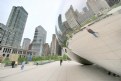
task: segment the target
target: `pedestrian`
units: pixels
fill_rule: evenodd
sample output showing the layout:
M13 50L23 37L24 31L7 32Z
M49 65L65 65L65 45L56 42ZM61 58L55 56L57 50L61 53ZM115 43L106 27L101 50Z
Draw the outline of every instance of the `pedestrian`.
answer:
M38 66L39 63L37 61L36 65Z
M63 60L61 58L60 61L60 67L62 64Z
M12 64L12 68L14 68L15 64L15 61L12 61L11 66Z
M94 35L95 37L99 37L97 35L98 32L96 32L89 28L85 29L90 33Z
M21 70L23 70L24 69L25 61L23 61L21 66Z

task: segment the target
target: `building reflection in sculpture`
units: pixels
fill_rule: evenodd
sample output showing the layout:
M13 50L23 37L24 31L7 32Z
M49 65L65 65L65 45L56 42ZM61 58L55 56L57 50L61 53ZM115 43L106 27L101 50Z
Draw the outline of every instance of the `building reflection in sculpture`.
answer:
M76 61L86 65L89 64L96 64L114 73L121 75L120 67L120 55L121 51L116 50L118 49L121 50L120 44L119 44L121 39L119 34L121 27L118 25L120 25L121 17L120 13L121 9L119 6L121 5L121 1L119 0L68 0L70 1L66 0L65 1L63 4L62 11L59 13L58 18L58 22L55 29L56 30L56 34L58 38L58 40L60 44L64 49L65 46L65 53L69 53L68 54L68 56L72 56L72 59L76 59ZM92 36L86 31L82 31L80 32L79 31L85 29L83 28L89 27L99 32L100 37L99 39ZM66 44L68 39L69 39L69 45ZM74 36L71 40L71 37L72 35ZM76 35L74 35L76 33L79 32L78 34ZM85 2L85 5L82 5L82 3L84 4ZM118 12L113 12L116 10ZM116 7L117 7L119 8L113 8ZM109 12L110 10L111 14Z
M58 38L59 43L63 46L65 44L66 40L72 36L72 32L75 33L73 32L78 32L83 26L91 22L97 18L98 17L108 12L114 4L116 4L120 2L120 0L71 0L67 1L69 0L64 0L60 10L62 10L59 13L58 17L58 21L55 28L56 34Z

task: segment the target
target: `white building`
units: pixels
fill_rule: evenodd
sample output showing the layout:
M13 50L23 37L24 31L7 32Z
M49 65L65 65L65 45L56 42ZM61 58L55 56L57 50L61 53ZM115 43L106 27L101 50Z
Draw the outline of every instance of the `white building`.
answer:
M45 44L46 40L46 36L47 32L46 31L42 26L38 26L37 28L36 26L34 37L32 43L31 50L36 51L38 54L39 55L41 56L43 52L43 45Z
M31 40L28 38L24 38L22 46L22 49L28 50Z
M37 55L37 52L30 50L26 50L10 47L12 46L2 46L1 44L0 49L0 57L9 57L9 56L14 54L17 55L26 57L30 55L35 56Z
M104 0L87 0L88 7L90 7L93 11L95 14L96 15L102 13L103 13L103 11L111 9L110 8L110 7L106 1Z
M69 25L72 29L75 29L80 27L80 25L77 19L77 15L76 15L72 5L71 5L67 12L65 14L66 19Z

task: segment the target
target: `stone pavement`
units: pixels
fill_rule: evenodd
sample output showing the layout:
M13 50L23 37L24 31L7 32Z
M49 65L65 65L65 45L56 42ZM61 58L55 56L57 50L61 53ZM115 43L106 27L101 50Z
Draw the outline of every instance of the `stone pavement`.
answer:
M34 66L36 65L26 65L24 69L25 70L20 70L20 66L19 66L16 68L8 68L1 70L0 71L0 81L121 81L121 79L119 77L115 77L107 74L107 72L103 70L98 67L93 65L89 66L85 66L75 62L71 61L64 61L61 67L59 64L59 61L55 61L57 62L49 63L49 64Z

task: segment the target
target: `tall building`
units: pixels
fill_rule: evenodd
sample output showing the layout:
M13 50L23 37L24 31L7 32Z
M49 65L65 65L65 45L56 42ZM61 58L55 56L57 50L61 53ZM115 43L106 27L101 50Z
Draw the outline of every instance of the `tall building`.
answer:
M88 7L84 7L83 10L83 14L80 14L79 19L82 19L83 22L82 23L84 22L93 16L94 16L94 14L90 12L92 11L86 8Z
M62 18L61 13L58 17L58 22L59 28L63 34L64 30L65 32L65 28L62 24Z
M52 39L51 45L50 49L51 55L61 55L61 51L60 53L61 48L59 44L55 34L53 34Z
M59 44L63 46L66 45L62 42L65 42L67 39L67 34L71 33L73 30L74 29L70 27L67 21L62 22L62 16L60 14L58 17L58 30L56 26L55 29L55 30ZM53 38L52 37L52 39L53 39Z
M84 22L85 20L85 15L84 17L85 13L83 12L79 12L77 9L75 12L78 17L77 18L77 19L80 24Z
M64 40L61 34L60 35L60 30L59 32L56 25L55 30L55 32L57 36L58 41L61 46L63 45Z
M103 13L103 11L110 9L109 5L108 4L105 0L87 0L88 7L92 9L95 14L96 15L102 13Z
M46 56L50 55L50 50L48 42L47 44L46 42L43 46L43 54L41 55Z
M77 19L77 15L76 15L72 5L71 5L67 12L65 14L66 19L69 25L72 29L75 29L80 27L80 25Z
M43 45L44 45L46 41L46 37L47 33L45 29L41 26L37 26L39 27L36 27L34 36L31 47L31 50L36 51L38 54L39 55L41 56L43 52Z
M119 0L106 0L110 7L111 7L115 4L119 3L121 1Z
M84 7L82 12L79 12L77 9L75 12L77 16L77 19L80 24L82 24L86 21L89 20L93 15L94 17L94 14L92 10L90 8Z
M56 45L57 41L56 36L54 33L52 36L51 48L51 52L50 50L51 54L52 55L56 55L57 53L56 48L57 50Z
M69 25L67 21L62 22L62 18L61 15L59 15L58 20L58 26L62 34L60 34L64 37L62 37L64 41L66 38L66 34L70 32L71 30L72 32L72 29Z
M0 23L0 44L3 45L4 45L6 38L5 33L6 35L7 29L7 28L4 24Z
M27 20L28 14L24 8L20 6L15 7L17 6L13 6L13 7L8 19L6 27L7 26L8 27L8 31L6 35L7 39L6 38L5 45L6 45L18 48L19 46L20 48L20 45L22 38L25 26Z
M24 38L22 46L22 49L28 50L29 48L29 47L31 40L28 38Z
M83 10L84 12L88 12L88 11L87 7L84 7Z
M87 7L89 11L88 10L88 14L91 16L94 16L94 13L88 2L86 2Z

